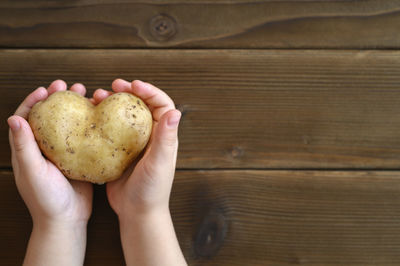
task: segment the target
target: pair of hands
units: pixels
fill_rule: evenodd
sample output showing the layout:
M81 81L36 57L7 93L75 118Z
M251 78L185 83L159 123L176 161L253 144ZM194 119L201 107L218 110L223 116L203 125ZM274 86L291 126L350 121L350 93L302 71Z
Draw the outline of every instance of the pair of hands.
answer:
M55 80L48 88L40 87L30 94L17 109L14 115L8 119L10 130L9 139L12 152L12 163L17 187L32 216L34 227L54 225L55 228L65 228L86 226L92 210L92 203L93 187L91 183L66 179L54 164L42 156L30 127L26 120L33 105L39 101L44 100L54 92L66 90L67 86L63 80ZM107 197L112 208L121 220L133 220L132 216L154 213L169 213L168 204L175 168L178 144L177 135L178 126L181 115L168 95L159 89L150 84L136 80L131 83L117 78L112 84L113 92L100 89L96 90L91 100L96 105L114 92L125 92L132 93L144 100L152 113L153 119L153 129L150 141L142 158L137 162L136 166L131 166L120 179L107 184ZM76 83L69 89L84 96L86 92L84 85Z

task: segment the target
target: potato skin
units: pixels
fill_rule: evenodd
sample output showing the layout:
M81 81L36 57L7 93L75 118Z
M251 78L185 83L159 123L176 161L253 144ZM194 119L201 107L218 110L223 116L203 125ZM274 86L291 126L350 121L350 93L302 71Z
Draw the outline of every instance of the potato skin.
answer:
M125 169L129 166L144 148L149 140L152 129L152 115L145 103L140 98L128 93L115 93L104 100L95 107L88 99L72 91L60 91L51 95L44 101L38 102L32 109L29 115L29 123L32 129L39 147L48 159L52 161L63 173L68 178L100 184L114 180L120 177Z

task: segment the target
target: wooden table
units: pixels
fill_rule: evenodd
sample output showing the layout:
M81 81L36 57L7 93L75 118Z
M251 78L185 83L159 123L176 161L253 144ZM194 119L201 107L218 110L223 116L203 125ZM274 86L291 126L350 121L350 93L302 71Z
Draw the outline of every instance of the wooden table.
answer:
M180 144L176 176L171 197L171 208L178 238L189 265L400 265L400 33L400 3L396 1L249 1L243 0L191 1L175 0L125 1L97 0L75 1L7 1L0 2L0 119L0 242L0 265L17 265L22 262L31 227L30 216L14 185L8 145L8 128L5 120L29 92L56 79L64 79L70 85L78 81L88 86L90 95L96 88L108 88L115 78L140 79L153 83L164 90L172 97L183 114L180 130ZM85 265L124 265L117 220L106 200L104 186L95 186L93 214L89 224L87 253Z

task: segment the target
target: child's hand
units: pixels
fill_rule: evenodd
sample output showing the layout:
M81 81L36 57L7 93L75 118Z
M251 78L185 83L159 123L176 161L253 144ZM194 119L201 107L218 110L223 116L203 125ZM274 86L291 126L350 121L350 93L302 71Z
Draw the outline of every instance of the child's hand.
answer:
M90 183L72 180L67 180L54 164L42 156L31 129L26 120L31 109L36 102L46 99L51 94L57 91L66 90L67 85L64 81L58 80L52 83L47 90L42 87L38 88L27 97L18 108L13 116L8 119L10 128L9 139L12 152L12 162L17 188L29 210L33 221L33 229L24 264L61 265L82 264L86 245L86 225L91 213L93 188ZM75 84L69 89L84 95L86 90L82 84Z
M119 217L131 213L136 213L147 212L160 209L168 210L169 197L175 170L178 143L177 136L178 124L181 116L180 112L176 110L173 102L168 95L150 84L135 80L132 84L119 79L113 82L112 87L115 92L120 92L122 91L132 93L141 98L148 106L153 116L153 128L151 137L145 153L132 171L132 168L128 169L120 179L107 184L107 193L110 204ZM112 92L95 91L94 100L100 100Z
M177 134L181 113L175 109L175 105L169 96L159 89L148 83L137 81L131 83L117 78L112 85L114 92L125 92L132 93L139 97L148 105L153 117L153 128L150 141L144 154L137 164L128 169L120 179L107 184L107 194L110 205L119 217L121 238L127 265L186 265L176 238L169 211L169 198L175 170L178 144ZM98 103L112 93L104 90L97 90L94 94L94 101Z

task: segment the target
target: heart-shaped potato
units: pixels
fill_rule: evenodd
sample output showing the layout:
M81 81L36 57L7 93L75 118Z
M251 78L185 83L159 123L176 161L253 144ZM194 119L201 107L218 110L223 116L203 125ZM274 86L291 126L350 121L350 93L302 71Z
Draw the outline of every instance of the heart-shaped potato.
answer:
M53 94L45 100L35 104L29 115L29 122L39 146L42 151L68 178L87 181L100 184L119 178L123 172L134 160L147 144L152 130L152 115L148 108L142 100L129 93L117 93L110 96L95 107L88 99L72 91L61 91Z

